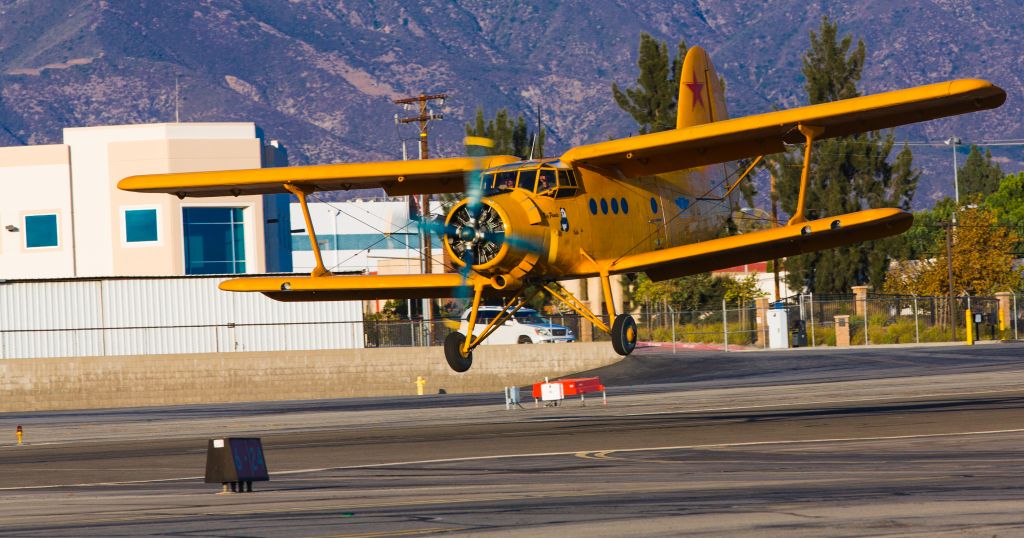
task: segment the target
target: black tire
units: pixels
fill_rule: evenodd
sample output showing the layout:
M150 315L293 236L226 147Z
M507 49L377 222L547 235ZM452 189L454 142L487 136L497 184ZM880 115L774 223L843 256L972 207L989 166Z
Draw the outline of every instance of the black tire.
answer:
M614 320L611 333L613 348L620 356L628 356L636 347L638 333L636 323L632 316L627 314L619 314Z
M462 352L462 346L466 338L462 333L456 331L451 333L445 338L444 345L444 349L445 357L450 367L453 371L461 373L469 370L472 365L472 351L465 355Z
M529 336L523 335L518 338L518 344L531 344L533 343L532 339Z

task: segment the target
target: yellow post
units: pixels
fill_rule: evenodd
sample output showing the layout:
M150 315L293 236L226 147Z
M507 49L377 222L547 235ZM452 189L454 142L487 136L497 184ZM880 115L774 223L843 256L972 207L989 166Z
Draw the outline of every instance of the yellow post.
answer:
M967 345L974 345L975 340L973 318L971 310L967 308L966 313L966 333Z
M20 447L23 443L23 429L21 425L17 425L16 430L17 443Z
M426 380L420 376L418 376L416 381L417 391L417 395L421 396L424 395L424 387L426 383Z

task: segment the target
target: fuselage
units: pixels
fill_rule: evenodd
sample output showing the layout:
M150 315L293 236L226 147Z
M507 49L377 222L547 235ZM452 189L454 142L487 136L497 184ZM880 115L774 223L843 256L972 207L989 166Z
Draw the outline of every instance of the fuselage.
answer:
M456 206L448 216L445 246L459 265L464 258L471 259L474 271L484 275L511 275L515 278L540 277L552 279L591 275L594 267L588 259L610 259L710 239L720 233L736 204L736 193L724 198L729 186L731 166L719 164L650 177L614 179L599 170L568 166L557 160L519 162L484 171L480 174L485 212L483 219L501 217L503 241L495 241L493 246L475 242L477 257L465 257L468 243L459 239L473 235L465 232L460 236L454 231L467 220L468 211L459 209L472 201L467 199Z

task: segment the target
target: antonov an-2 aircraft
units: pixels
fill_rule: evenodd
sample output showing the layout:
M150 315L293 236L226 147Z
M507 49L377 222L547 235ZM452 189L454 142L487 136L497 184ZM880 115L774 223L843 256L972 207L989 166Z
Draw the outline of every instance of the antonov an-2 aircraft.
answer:
M719 78L703 48L693 46L685 56L679 93L676 129L580 146L553 159L523 160L510 156L465 157L135 176L121 180L120 189L194 197L292 192L300 201L317 265L309 277L281 276L238 278L222 282L221 290L261 293L280 301L355 300L374 298L458 297L463 288L472 299L467 336L454 331L443 344L447 362L457 372L471 368L473 349L537 293L544 292L612 336L614 351L626 356L636 347L637 327L631 315L617 312L610 293L609 276L642 271L655 281L751 262L809 252L902 233L912 225L912 214L894 208L866 210L809 221L804 213L809 161L815 141L998 107L1006 100L1004 90L984 80L962 79L729 120ZM466 193L466 198L452 207L440 228L444 247L460 271L440 274L332 276L323 263L305 199L311 192L382 188L390 195ZM741 172L730 162L784 151L784 144L804 143L804 160L797 210L785 226L715 239L738 202L734 189L753 167ZM558 281L595 276L601 279L607 319L594 312L559 285ZM483 298L504 297L505 308L476 336L473 330Z

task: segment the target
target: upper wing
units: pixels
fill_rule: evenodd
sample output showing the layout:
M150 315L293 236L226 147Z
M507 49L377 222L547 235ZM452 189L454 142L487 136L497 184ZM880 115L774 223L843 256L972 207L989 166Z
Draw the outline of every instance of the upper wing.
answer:
M784 148L783 143L804 143L804 137L795 128L800 124L825 127L820 139L870 131L1000 106L1007 96L1002 89L984 80L962 79L952 81L728 120L577 147L563 154L561 160L583 166L591 166L616 170L626 177L643 176L704 165L781 152Z
M473 273L464 277L456 272L412 275L356 275L312 277L308 276L282 276L237 278L224 281L218 286L224 291L260 292L277 301L363 300L376 299L411 299L458 296L460 289L466 286L472 288L479 279L483 284L490 280ZM491 287L486 285L485 290L490 291Z
M727 237L623 257L608 264L611 273L645 272L652 280L657 281L775 258L780 258L900 234L913 224L913 214L897 209L888 208L867 210L776 228Z
M122 179L117 187L127 191L168 193L184 196L203 197L254 194L287 193L284 184L306 186L319 191L376 188L381 186L389 195L446 193L463 191L465 173L518 161L514 156L490 156L481 158L453 158L336 164L239 170L177 173L132 176Z

